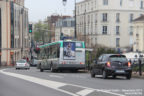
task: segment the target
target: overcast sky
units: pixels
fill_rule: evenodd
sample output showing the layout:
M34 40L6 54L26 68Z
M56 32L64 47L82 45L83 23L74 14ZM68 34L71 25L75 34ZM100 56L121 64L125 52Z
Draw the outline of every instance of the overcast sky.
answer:
M29 11L29 21L32 22L36 22L40 20L44 20L47 16L49 16L53 14L58 14L62 15L61 14L65 15L69 15L73 16L74 5L74 1L76 0L67 0L67 3L65 7L64 8L62 1L64 0L25 0L25 5L27 9L28 7ZM77 0L77 2L84 1L82 0Z

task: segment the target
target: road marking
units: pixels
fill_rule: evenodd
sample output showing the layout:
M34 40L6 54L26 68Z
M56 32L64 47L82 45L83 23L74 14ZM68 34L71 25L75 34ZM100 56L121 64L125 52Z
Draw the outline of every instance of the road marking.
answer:
M117 96L126 96L124 95L115 93L107 91L96 89L94 89L82 86L71 84L63 83L54 81L48 80L43 79L30 76L18 74L17 73L5 72L3 71L5 70L0 70L0 73L2 73L6 75L14 77L25 80L31 82L41 85L46 87L51 88L64 93L74 96L85 96L94 91L106 93ZM69 85L83 88L85 89L78 92L77 91L77 95L76 93L69 92L65 90L60 89L60 87L63 87L67 85Z
M73 93L71 93L67 91L59 89L59 87L61 87L67 85L66 83L62 83L54 81L46 80L34 77L23 75L14 73L6 72L2 71L4 70L0 70L0 72L6 75L14 77L25 80L31 82L42 85L43 86L54 89L61 92L74 96L80 96Z
M65 78L64 77L55 75L49 75L49 77L61 78Z
M81 96L85 96L95 91L96 90L87 89L85 89L76 93L77 94Z

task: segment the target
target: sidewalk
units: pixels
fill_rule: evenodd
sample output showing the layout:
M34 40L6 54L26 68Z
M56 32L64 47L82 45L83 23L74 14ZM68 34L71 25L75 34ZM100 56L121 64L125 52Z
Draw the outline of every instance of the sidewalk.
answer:
M133 78L137 78L144 79L144 73L143 71L142 76L139 76L139 72L133 72L132 75Z

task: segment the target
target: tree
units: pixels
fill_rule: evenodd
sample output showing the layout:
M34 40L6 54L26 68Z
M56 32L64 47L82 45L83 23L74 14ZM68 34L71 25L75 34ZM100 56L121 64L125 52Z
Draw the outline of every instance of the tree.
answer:
M43 22L40 21L34 25L34 40L38 42L42 41L44 45L45 42L48 42L49 38L48 40L49 35L48 31L49 27L48 29L48 24L43 23ZM46 35L46 33L47 33L47 34Z

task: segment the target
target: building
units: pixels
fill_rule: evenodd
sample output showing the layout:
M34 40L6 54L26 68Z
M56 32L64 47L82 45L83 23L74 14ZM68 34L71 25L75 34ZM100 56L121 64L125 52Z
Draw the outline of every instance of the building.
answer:
M82 39L82 40L86 39L86 45L90 47L94 45L99 45L111 48L114 48L119 49L119 48L123 49L128 48L133 46L133 25L132 21L139 16L144 13L143 2L143 0L85 0L76 4L76 13L77 21L76 19L77 31L78 39Z
M55 34L55 41L58 41L62 39L62 38L65 39L63 38L68 39L73 39L74 38L74 34L75 20L73 17L66 17L68 18L60 19L62 18L58 19L57 23L56 21Z
M134 41L133 50L136 52L140 52L138 51L143 52L144 52L144 15L140 16L139 18L135 19L133 23L134 23L134 31L133 35Z
M48 16L46 21L48 24L49 29L48 27L49 31L50 38L49 42L51 42L55 41L55 31L56 21L57 23L58 19L63 18L64 19L69 17L71 16L61 16L56 14L52 14L54 15ZM47 40L46 39L46 41L47 41Z
M28 56L29 50L29 42L28 25L28 9L24 7L24 0L0 0L0 50L0 60L1 64L6 65L8 65L15 64L13 63L19 59L23 58L24 56Z

